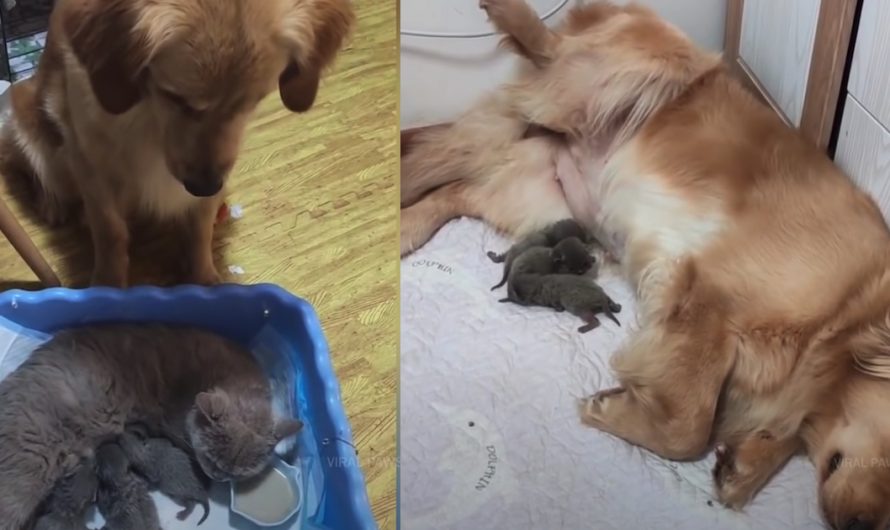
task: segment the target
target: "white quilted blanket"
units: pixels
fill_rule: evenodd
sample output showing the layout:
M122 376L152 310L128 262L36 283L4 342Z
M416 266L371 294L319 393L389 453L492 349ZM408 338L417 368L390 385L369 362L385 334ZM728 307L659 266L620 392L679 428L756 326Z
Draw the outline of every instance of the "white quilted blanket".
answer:
M484 251L506 249L510 243L480 222L462 219L446 225L430 243L401 262L401 314L400 517L404 530L496 529L810 529L823 528L817 506L814 468L802 457L794 458L743 513L732 512L713 501L711 477L712 455L702 462L681 464L667 461L579 423L574 400L613 383L607 360L634 325L632 291L618 277L601 277L601 284L624 309L619 316L622 328L603 318L601 327L585 335L576 332L579 322L571 315L498 303L502 293L488 290L500 278L500 268L488 260Z

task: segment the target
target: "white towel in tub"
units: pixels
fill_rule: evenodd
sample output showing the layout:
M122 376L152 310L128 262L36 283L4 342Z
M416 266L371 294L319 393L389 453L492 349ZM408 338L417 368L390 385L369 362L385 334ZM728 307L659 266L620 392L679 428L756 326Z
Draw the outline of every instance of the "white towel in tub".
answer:
M496 302L505 293L488 291L500 278L501 269L487 258L484 251L506 249L510 243L478 221L460 220L445 226L430 243L401 262L400 512L403 530L486 528L491 530L560 529L793 529L823 528L818 512L814 469L802 458L793 459L741 515L720 507L712 500L711 457L702 462L681 464L667 461L579 423L574 400L613 383L607 361L634 326L632 292L620 278L602 277L601 284L622 307L620 329L604 317L600 328L583 335L575 332L580 322L569 314Z

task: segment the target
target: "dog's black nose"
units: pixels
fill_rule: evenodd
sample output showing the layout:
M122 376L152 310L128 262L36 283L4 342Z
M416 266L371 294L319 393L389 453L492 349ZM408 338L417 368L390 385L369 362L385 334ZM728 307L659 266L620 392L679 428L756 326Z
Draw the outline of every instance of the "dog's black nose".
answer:
M223 183L223 179L220 177L215 177L211 178L203 178L189 179L182 182L187 192L197 197L209 197L215 195L222 189Z
M857 517L855 517L846 521L846 523L842 526L842 530L874 530L875 526L873 523L865 521Z

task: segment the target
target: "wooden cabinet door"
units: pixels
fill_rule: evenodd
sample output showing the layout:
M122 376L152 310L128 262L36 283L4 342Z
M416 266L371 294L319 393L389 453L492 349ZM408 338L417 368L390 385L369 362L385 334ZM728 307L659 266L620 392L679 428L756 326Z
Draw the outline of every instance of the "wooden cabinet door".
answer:
M824 149L828 145L835 120L853 24L858 0L728 0L725 39L725 58L742 81L770 105L789 125L799 128L805 136Z

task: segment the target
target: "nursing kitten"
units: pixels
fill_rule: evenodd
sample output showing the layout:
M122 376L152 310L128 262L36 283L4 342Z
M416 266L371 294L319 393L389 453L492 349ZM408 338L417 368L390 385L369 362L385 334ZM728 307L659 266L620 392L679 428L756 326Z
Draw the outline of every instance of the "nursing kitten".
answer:
M37 349L28 360L0 384L0 530L20 530L58 479L73 472L83 456L88 455L100 444L119 437L127 424L135 422L146 425L153 435L166 437L194 456L205 473L216 481L248 477L261 472L268 464L278 441L297 432L302 424L293 420L274 420L268 380L250 353L240 346L217 335L196 329L158 325L104 325L60 331L54 338Z
M554 248L542 247L534 247L525 251L514 260L508 279L508 300L517 298L513 286L519 277L531 274L537 275L559 273L567 273L582 275L588 272L595 264L596 260L587 250L583 243L577 237L570 237L561 241Z
M97 503L99 510L106 522L105 529L110 530L161 530L156 505L150 496L147 484L129 470L130 463L121 447L116 444L110 443L102 446L97 450L97 465L100 482L97 497Z
M487 255L494 263L504 263L502 279L497 285L493 286L491 290L495 290L506 283L516 258L533 247L553 247L565 239L575 237L585 244L590 243L592 238L578 222L572 219L565 219L552 224L542 229L529 234L513 245L504 254L498 254L492 251L488 251Z
M165 438L141 438L129 430L119 437L118 442L129 460L131 467L144 477L152 489L156 489L184 507L177 515L178 520L184 520L190 516L196 505L202 506L205 512L197 525L202 524L209 514L208 490L209 484L191 457L184 451Z
M600 286L590 279L574 275L558 274L541 275L537 274L519 274L511 278L508 298L499 301L504 302L511 302L526 306L540 306L553 308L557 311L566 311L584 320L586 324L578 328L578 332L585 333L601 325L596 314L604 314L620 326L620 323L613 314L621 312L621 305L614 302Z
M98 486L98 482L95 466L95 461L91 458L84 458L72 474L64 477L57 482L50 495L44 502L41 508L41 514L35 523L34 530L82 530L86 529L85 520L86 511L95 499Z

